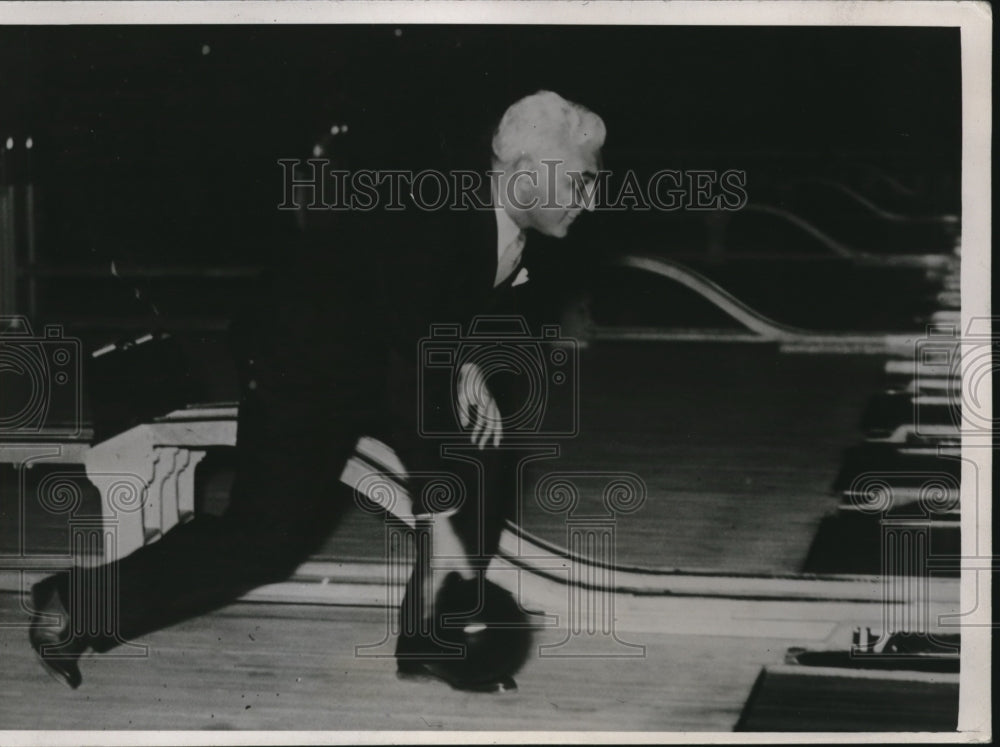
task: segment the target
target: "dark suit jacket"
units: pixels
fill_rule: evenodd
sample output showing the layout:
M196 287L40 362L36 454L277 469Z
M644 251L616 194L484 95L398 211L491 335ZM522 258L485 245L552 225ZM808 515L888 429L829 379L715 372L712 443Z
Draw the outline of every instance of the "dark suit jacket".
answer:
M496 220L493 210L440 210L428 212L410 204L402 211L377 210L339 214L333 231L304 236L281 259L281 265L266 275L255 304L233 329L240 349L266 360L286 381L309 388L333 378L344 381L384 363L389 352L415 365L418 340L427 335L431 324L454 323L467 324L473 316L496 310L508 299L511 277L497 289L492 288L497 266Z
M240 359L255 362L244 366L244 386L254 380L254 397L271 401L270 411L295 414L277 419L282 424L274 438L312 450L317 442L342 443L363 434L376 436L393 448L411 475L409 490L418 511L429 507L423 502L428 475L445 472L465 482L467 508L454 520L470 554L493 554L504 518L511 513L516 491L503 450L489 449L472 453L473 462L443 458L444 444L469 444L468 436L428 437L420 432L421 416L429 411L454 413L453 378L436 376L433 386L421 387L419 341L428 336L432 324L460 324L466 333L473 316L515 313L521 288L512 288L513 275L494 290L497 263L497 230L494 209L426 212L411 205L402 212L377 211L340 214L329 234L305 237L295 249L293 260L266 277L258 302L234 329ZM502 395L490 381L502 413L510 412Z
M454 393L446 377L437 376L435 386L420 388L419 341L427 336L432 324L461 324L464 332L475 315L512 312L515 308L510 277L497 289L492 288L497 266L497 233L494 209L424 211L411 204L402 212L379 210L340 214L330 235L304 236L285 266L267 276L257 304L233 329L241 360L254 362L244 366L246 381L253 380L258 395L284 397L289 403L311 403L304 416L316 421L274 438L313 438L334 419L349 423L364 422L367 433L384 438L411 471L433 471L440 468L439 448L443 440L423 438L419 429L421 412L452 410Z

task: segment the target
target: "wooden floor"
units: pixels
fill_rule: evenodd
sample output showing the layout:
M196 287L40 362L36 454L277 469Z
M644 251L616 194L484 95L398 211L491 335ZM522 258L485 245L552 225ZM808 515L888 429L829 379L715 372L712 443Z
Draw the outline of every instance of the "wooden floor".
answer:
M883 360L878 356L780 354L773 346L705 344L607 343L591 347L580 358L580 436L560 443L560 459L533 462L521 491L522 526L557 545L565 545L567 515L543 511L534 497L536 483L551 471L580 471L581 513L602 513L600 485L586 479L585 474L619 470L634 473L646 484L648 500L635 514L616 517L618 563L649 568L718 569L762 573L799 573L821 518L839 503L830 490L844 449L858 441L860 415L871 393L879 389Z
M568 514L544 510L535 496L540 483L549 475L570 473L581 498L573 517L606 515L601 496L607 473L624 472L635 474L645 485L647 500L635 514L614 516L617 562L622 565L658 569L712 570L783 574L800 572L823 516L835 511L840 499L830 491L845 449L860 439L859 421L866 402L884 378L880 356L786 355L772 346L692 344L604 343L585 350L580 359L580 434L557 441L559 456L527 463L518 496L519 525L558 546L566 546ZM329 558L372 559L372 547L382 549L380 522L354 512L330 538L320 554ZM227 481L222 473L212 486L205 486L211 503L223 502Z
M385 636L387 613L382 607L241 603L148 636L147 658L84 657L84 686L74 693L47 678L28 646L19 596L6 586L0 597L0 729L620 730L653 731L729 731L734 727L762 666L780 664L788 646L848 640L850 625L832 622L826 611L779 610L743 600L741 608L718 609L729 602L651 600L626 628L627 639L646 646L643 658L532 658L518 677L520 691L502 696L463 695L441 685L397 681L394 658L357 657L354 646L380 641ZM877 357L783 355L766 346L612 344L592 347L581 357L581 431L561 445L560 458L533 463L522 487L521 514L524 528L557 545L565 545L567 515L543 511L533 497L536 483L550 472L632 472L646 483L648 500L638 512L616 518L617 563L628 566L769 573L798 573L822 516L838 504L830 489L843 449L857 442L860 413L871 391L877 391L882 361ZM13 469L0 467L0 554L69 556L67 515L44 509L32 488L47 474L43 466L30 470L22 497ZM331 537L322 554L328 558L375 560L382 556L384 529L378 518L354 510ZM203 483L202 509L217 509L225 495L225 469ZM601 513L600 486L582 479L580 513ZM81 511L97 509L97 498L83 481ZM538 644L558 642L566 632L551 628L537 635Z
M378 608L288 605L235 604L223 610L150 635L141 642L149 647L146 658L114 658L107 654L83 657L84 684L74 692L48 678L36 661L23 629L9 626L27 620L14 594L0 594L0 690L0 729L95 729L518 730L731 731L762 665L780 662L787 640L630 631L629 637L646 645L645 658L612 659L532 657L518 677L519 691L500 695L458 693L441 684L398 681L393 658L356 657L355 646L381 641L386 635L386 610ZM565 632L549 630L537 636L538 643L558 642Z
M858 441L860 416L871 393L878 390L883 362L879 356L783 355L772 346L695 344L605 343L586 350L580 360L580 432L576 437L558 440L559 457L529 463L519 493L520 525L556 545L565 546L568 514L543 510L535 497L538 483L551 473L571 473L581 495L576 515L603 515L601 473L630 472L646 485L647 499L636 513L614 517L618 564L658 569L714 570L762 573L798 573L823 516L836 510L839 500L830 490L844 450ZM24 516L20 512L17 475L8 465L0 465L0 553L66 553L70 515L47 509L41 504L54 498L37 495L38 485L59 486L53 471L68 477L77 487L81 500L78 514L99 512L99 497L77 465L37 466L25 473ZM377 520L354 511L330 538L320 554L325 557L372 560L382 548L383 528ZM223 454L202 463L200 510L221 511L231 478ZM27 546L19 548L19 533L23 528Z

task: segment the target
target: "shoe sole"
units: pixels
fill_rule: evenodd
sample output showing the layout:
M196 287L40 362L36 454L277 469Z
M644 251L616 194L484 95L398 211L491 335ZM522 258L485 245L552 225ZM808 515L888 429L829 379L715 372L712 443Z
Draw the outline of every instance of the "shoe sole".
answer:
M69 688L69 689L74 690L78 688L80 683L74 684L69 675L53 666L38 650L33 648L33 650L38 661L44 669L53 679Z
M451 680L443 676L435 674L423 668L416 668L411 665L405 671L401 669L397 670L397 679L410 682L434 682L447 685L456 691L495 694L514 692L518 689L515 681L509 677L496 681L481 683L463 683Z
M49 644L32 639L32 632L29 632L29 639L33 651L38 661L46 672L56 681L73 690L77 689L82 682L82 678L74 684L73 677L65 671L57 667L41 653L41 648ZM35 585L29 592L35 611L43 609L49 602L52 594L56 593L54 589L48 589L44 599L42 597L42 591L39 585Z

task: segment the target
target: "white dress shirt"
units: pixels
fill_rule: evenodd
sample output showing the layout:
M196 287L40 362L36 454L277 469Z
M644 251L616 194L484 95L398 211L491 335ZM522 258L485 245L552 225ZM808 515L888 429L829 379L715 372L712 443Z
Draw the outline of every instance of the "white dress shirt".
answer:
M519 266L526 240L524 231L519 228L502 207L496 206L495 211L498 235L497 246L498 265L494 285L496 287L503 283Z

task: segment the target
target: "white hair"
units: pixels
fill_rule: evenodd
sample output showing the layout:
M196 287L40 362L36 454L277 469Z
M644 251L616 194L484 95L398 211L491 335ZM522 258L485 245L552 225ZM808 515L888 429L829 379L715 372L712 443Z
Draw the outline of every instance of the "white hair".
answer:
M599 149L604 143L606 132L605 124L598 115L579 104L568 101L552 91L541 91L523 98L511 105L504 114L493 136L492 147L495 164L508 168L522 156L546 157L546 150L556 145L570 145L582 148Z

